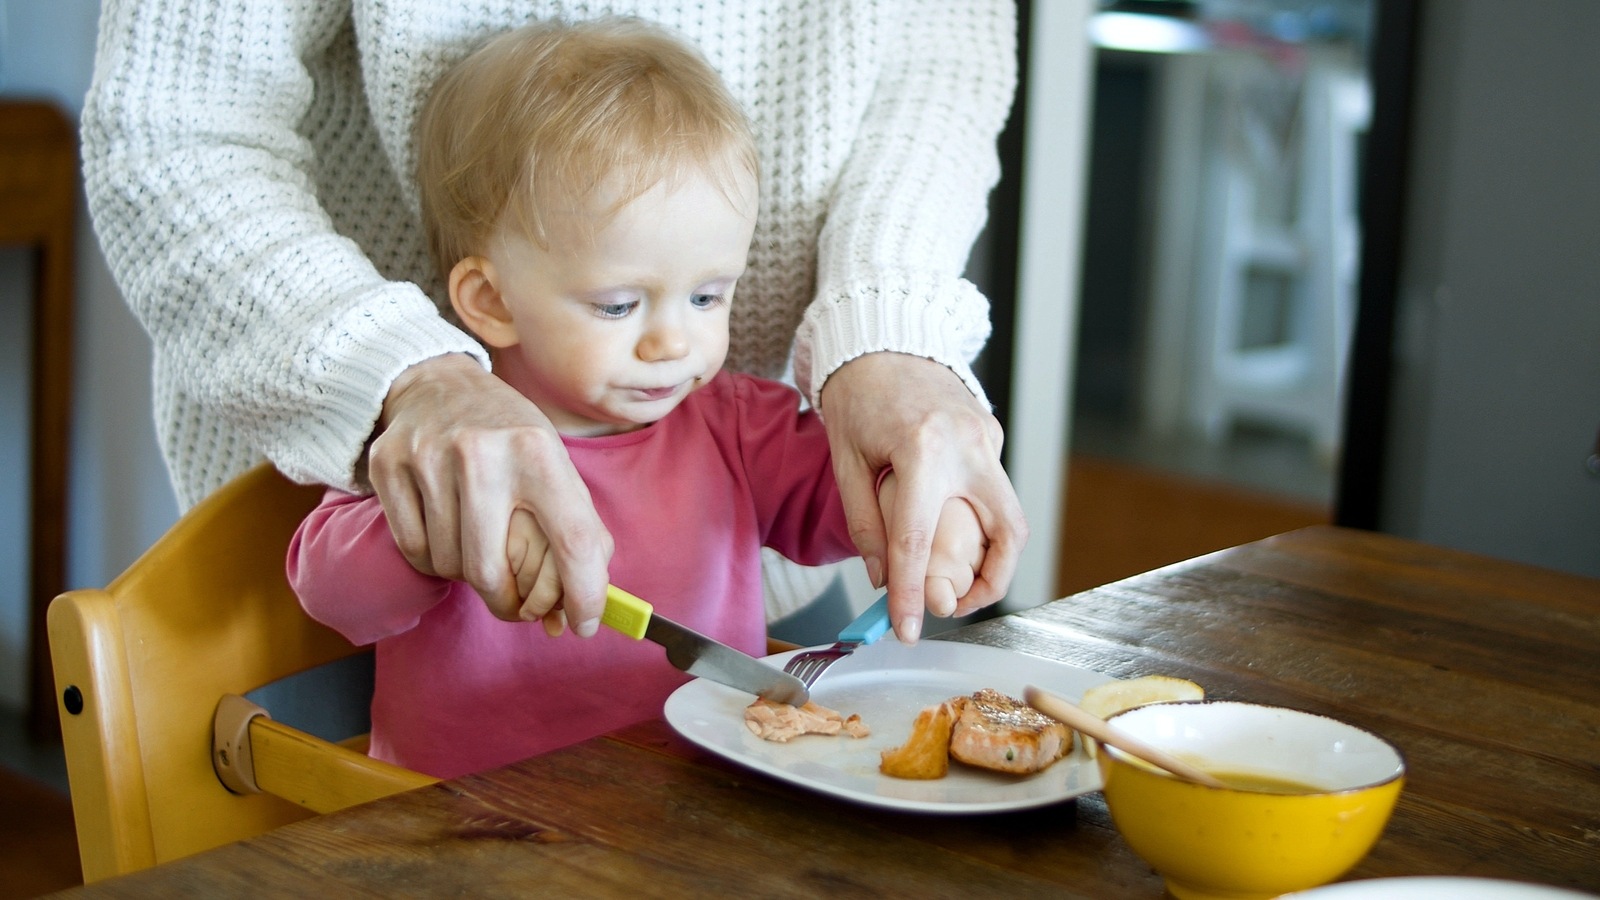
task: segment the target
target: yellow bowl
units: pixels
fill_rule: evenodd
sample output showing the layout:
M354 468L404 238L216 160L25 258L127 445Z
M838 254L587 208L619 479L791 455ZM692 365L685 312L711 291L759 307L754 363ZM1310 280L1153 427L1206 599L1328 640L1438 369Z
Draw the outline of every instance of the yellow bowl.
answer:
M1266 898L1331 882L1358 863L1376 842L1393 809L1404 780L1404 760L1394 745L1360 728L1325 717L1290 709L1224 701L1155 703L1112 716L1115 727L1192 763L1231 784L1257 782L1249 787L1218 789L1184 781L1152 768L1112 747L1102 747L1097 757L1104 783L1104 795L1115 825L1131 848L1163 875L1170 893L1181 900L1244 900Z

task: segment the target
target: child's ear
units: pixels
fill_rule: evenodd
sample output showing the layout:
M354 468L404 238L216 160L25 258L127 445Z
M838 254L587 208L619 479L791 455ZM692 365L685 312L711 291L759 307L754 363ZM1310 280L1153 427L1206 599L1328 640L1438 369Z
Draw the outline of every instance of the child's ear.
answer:
M470 256L459 261L449 273L449 292L451 303L458 316L468 328L490 347L501 349L517 344L518 340L509 311L497 286L497 276L493 265L486 257Z

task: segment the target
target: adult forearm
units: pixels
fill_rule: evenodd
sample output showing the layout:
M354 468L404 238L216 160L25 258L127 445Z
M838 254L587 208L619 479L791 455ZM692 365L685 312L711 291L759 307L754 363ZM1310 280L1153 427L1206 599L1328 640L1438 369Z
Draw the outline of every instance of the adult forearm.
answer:
M103 9L100 53L83 120L85 181L92 214L109 265L128 303L151 337L163 383L182 394L181 410L167 414L203 416L228 431L221 440L247 445L296 478L353 488L353 470L393 377L418 360L453 351L481 353L467 336L446 324L419 288L383 277L356 243L337 232L318 193L320 159L316 143L298 131L318 91L306 62L334 39L342 20L337 4L192 4L110 1ZM334 119L357 111L328 110Z
M893 350L937 360L952 368L980 398L983 394L968 366L989 336L988 301L961 276L970 248L986 217L988 196L999 174L996 140L1008 113L1016 79L1014 7L1011 3L940 1L896 5L900 24L884 57L871 104L838 187L819 244L817 297L801 324L796 360L797 383L813 398L831 373L848 360L873 350Z

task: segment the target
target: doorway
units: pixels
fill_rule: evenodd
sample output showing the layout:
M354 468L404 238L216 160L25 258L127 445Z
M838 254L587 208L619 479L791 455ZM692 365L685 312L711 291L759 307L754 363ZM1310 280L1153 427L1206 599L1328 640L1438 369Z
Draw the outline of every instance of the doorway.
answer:
M1365 128L1371 106L1365 76L1371 0L1143 0L1102 5L1091 26L1096 50L1088 190L1069 454L1056 594L1071 593L1207 552L1305 525L1331 521L1342 428L1344 366L1354 314L1359 237L1356 200Z

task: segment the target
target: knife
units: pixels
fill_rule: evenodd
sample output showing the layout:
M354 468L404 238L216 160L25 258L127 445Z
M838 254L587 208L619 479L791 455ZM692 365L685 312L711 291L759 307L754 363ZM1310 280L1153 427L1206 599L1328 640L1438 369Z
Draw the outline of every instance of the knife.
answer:
M608 586L606 606L601 618L603 624L635 640L646 638L664 647L669 661L673 666L691 675L708 679L769 700L799 706L809 701L809 691L798 678L766 664L751 656L655 613L651 604L615 586Z

